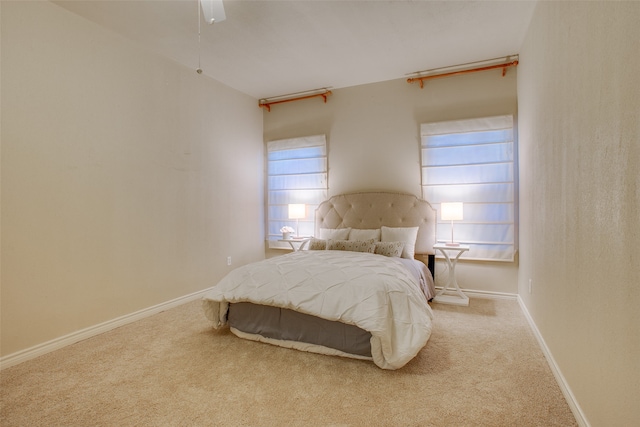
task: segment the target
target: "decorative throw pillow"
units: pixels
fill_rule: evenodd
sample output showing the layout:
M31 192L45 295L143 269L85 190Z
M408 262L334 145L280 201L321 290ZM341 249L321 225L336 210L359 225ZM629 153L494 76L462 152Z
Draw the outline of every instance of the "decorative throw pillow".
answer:
M319 233L319 238L327 240L331 239L332 240L347 240L350 232L351 228L342 228L334 229L320 228Z
M323 239L319 239L313 238L309 241L308 248L308 250L326 250L327 245L327 241Z
M401 257L403 250L404 246L404 242L375 242L375 254L383 255L389 257Z
M373 240L365 241L338 240L329 240L327 244L327 250L334 250L349 251L360 252L375 253L375 243Z
M414 259L415 253L415 244L417 237L418 227L389 227L383 226L381 229L381 241L386 242L403 242L404 246L402 254L402 258Z
M359 240L361 241L372 240L377 242L380 241L380 237L381 233L380 229L354 229L352 228L349 234L348 240Z

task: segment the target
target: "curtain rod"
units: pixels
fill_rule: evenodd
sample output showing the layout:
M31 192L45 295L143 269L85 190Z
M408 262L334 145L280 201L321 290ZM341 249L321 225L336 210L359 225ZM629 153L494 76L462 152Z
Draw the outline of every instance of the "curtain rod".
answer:
M271 105L272 105L313 98L316 97L322 97L325 104L329 95L333 95L331 91L327 89L318 89L324 91L319 93L313 93L308 95L294 96L284 99L279 99L290 95L286 95L270 98L266 98L259 100L259 107L264 108L270 112L271 110ZM302 93L309 93L307 92L299 92ZM312 92L318 92L317 91L310 91ZM297 94L290 94L293 95Z
M518 60L499 64L462 70L430 75L411 78L407 78L407 82L411 84L418 81L420 85L420 89L424 87L423 81L432 79L464 74L489 70L493 69L502 68L502 76L504 77L506 74L506 70L508 67L517 66L519 62Z

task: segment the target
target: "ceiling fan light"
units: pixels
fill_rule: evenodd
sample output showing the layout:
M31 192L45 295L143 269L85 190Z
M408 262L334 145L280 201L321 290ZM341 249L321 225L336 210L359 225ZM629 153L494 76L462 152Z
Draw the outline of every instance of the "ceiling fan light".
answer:
M226 19L223 2L222 0L199 0L204 14L205 23L212 24L223 21Z

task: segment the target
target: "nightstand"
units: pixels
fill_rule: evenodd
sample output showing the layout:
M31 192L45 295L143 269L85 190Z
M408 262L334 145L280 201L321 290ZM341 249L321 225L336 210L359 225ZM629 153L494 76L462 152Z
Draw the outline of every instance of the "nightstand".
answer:
M305 246L311 239L310 237L298 237L300 238L280 239L277 241L282 242L286 242L290 245L294 252L296 251L303 250Z
M434 249L440 251L444 257L448 267L448 276L447 284L437 293L433 300L435 302L439 303L465 306L469 306L469 299L462 291L457 283L455 269L457 263L460 257L464 252L469 251L470 247L466 245L450 246L443 243L434 244Z

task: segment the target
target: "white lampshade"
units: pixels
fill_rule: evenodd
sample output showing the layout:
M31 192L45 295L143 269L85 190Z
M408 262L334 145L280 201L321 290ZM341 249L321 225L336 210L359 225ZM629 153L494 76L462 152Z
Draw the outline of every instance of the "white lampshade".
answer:
M459 243L454 242L453 235L453 220L463 220L463 202L442 202L441 205L441 220L451 221L451 241L446 243L446 245L451 246L459 246Z
M291 219L302 219L306 217L306 205L304 204L289 204L288 207L288 218Z
M441 205L441 220L463 220L463 202L450 202L446 203L444 201Z

